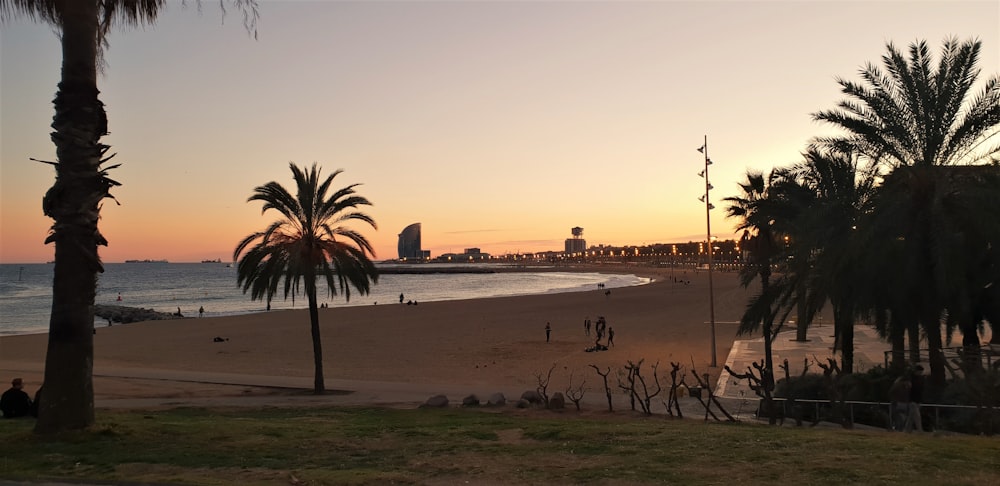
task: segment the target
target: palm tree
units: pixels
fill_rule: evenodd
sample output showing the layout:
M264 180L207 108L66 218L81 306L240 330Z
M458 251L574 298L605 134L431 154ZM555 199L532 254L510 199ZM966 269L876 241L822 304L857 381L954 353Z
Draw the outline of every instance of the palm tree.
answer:
M371 284L377 283L378 273L369 256L375 253L363 234L342 225L356 220L377 228L375 221L365 213L355 211L358 207L372 205L367 199L356 194L353 184L329 194L333 179L343 171L339 169L321 181L319 169L315 163L309 171L303 171L292 162L290 166L298 192L294 198L283 186L273 181L256 188L247 202L258 200L264 203L262 214L273 209L282 216L263 231L250 234L240 242L234 250L233 259L238 261L238 283L245 293L250 290L252 300L271 300L283 282L283 298L294 297L302 290L308 299L315 370L314 377L314 393L320 394L325 391L317 298L317 280L324 279L329 294L337 295L338 290L349 300L352 287L363 295L369 293Z
M981 92L970 101L969 97L980 72L977 66L981 50L981 41L949 39L944 42L937 68L933 70L931 55L925 40L909 45L909 61L891 43L887 44L888 53L882 57L885 72L869 62L860 73L865 85L838 78L843 93L849 98L838 103L839 109L818 112L813 115L815 120L831 123L846 130L847 136L819 138L820 143L846 148L875 162L889 166L974 165L992 160L1000 151L1000 140L996 139L1000 122L1000 77L995 75L987 80Z
M166 0L0 0L0 20L22 17L52 25L58 30L63 54L60 80L54 102L55 110L51 138L56 147L57 162L48 162L56 168L56 181L43 197L43 213L55 221L44 243L55 243L53 299L44 377L44 394L35 431L46 433L85 428L94 422L92 370L93 360L93 305L96 294L97 274L103 270L97 247L108 243L98 230L101 203L119 183L108 177L108 171L118 166L103 166L113 155L106 155L110 147L99 140L108 133L106 111L98 96L97 72L109 32L115 27L153 24ZM247 27L252 29L256 19L256 0L232 0L245 12Z
M791 222L795 232L792 245L805 249L795 252L796 260L803 258L807 260L791 266L790 270L797 273L804 266L807 276L796 279L809 290L800 305L803 309L799 318L810 322L823 303L828 300L833 309L837 348L841 351L841 368L846 374L853 371L853 334L855 318L859 311L859 298L868 292L866 266L856 264L863 248L859 242L857 226L869 210L875 183L875 174L858 170L856 157L847 154L824 151L812 145L804 155L805 160L789 169L790 179L785 183L776 185L776 192L800 194L789 202L805 209Z
M759 279L761 287L760 293L752 299L742 318L739 330L739 334L749 334L761 328L764 343L765 361L761 378L765 404L765 408L771 409L771 393L774 387L772 345L775 333L773 328L779 302L782 298L771 285L772 269L780 249L777 243L774 228L773 210L769 206L769 193L770 183L775 177L774 172L766 178L761 172L749 171L746 175L746 181L739 184L743 194L722 199L730 204L726 209L727 217L741 219L737 229L743 231L740 247L749 251L749 257L740 271L742 285L747 288L755 279ZM772 424L776 422L773 412L770 418Z
M983 248L996 247L998 239L968 240L967 234L994 234L981 229L989 208L963 203L970 181L946 175L941 166L976 164L995 159L1000 150L996 137L1000 131L1000 77L990 77L979 95L969 98L980 72L977 67L981 48L980 41L945 40L935 68L926 41L910 44L908 59L890 43L883 58L885 71L870 63L860 72L864 84L838 80L847 99L838 104L839 109L815 113L814 118L846 129L848 135L818 139L823 144L862 155L871 163L891 169L880 189L870 227L882 238L872 241L870 251L893 257L882 259L881 275L907 275L901 295L919 308L888 320L911 328L918 322L928 341L932 382L943 385L946 368L941 350L941 321L946 311L970 314L956 307L969 299L956 297L956 290L969 291L962 245L973 244ZM972 211L957 221L955 209L960 205Z

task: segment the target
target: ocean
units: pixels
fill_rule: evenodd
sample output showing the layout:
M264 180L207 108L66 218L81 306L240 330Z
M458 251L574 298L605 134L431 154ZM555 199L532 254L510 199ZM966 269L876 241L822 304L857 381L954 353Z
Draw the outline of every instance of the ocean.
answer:
M265 311L266 302L252 300L236 285L236 268L222 263L108 263L99 278L96 303L137 307L172 313L180 309L184 316L196 317L200 306L204 308L206 317L251 313ZM540 272L518 272L486 273L383 273L369 295L360 295L352 289L350 301L346 301L342 293L330 298L322 288L318 299L331 307L398 303L400 293L407 300L422 302L593 290L601 283L608 289L649 283L650 279L631 275L548 271ZM0 264L0 334L17 334L47 332L51 312L53 264ZM300 309L308 307L303 295L285 301L279 293L272 302L271 309ZM454 269L454 264L393 265L384 268L428 270L436 266ZM482 269L491 267L464 263L462 268ZM98 318L97 325L105 325L105 320Z

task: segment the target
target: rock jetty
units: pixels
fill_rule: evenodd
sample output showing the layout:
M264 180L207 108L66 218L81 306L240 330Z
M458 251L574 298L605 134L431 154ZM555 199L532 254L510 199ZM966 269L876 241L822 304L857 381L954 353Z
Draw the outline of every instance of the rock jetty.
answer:
M163 320L184 318L174 313L169 313L159 312L149 309L116 305L105 305L99 304L94 306L96 316L106 320L110 323L129 323L154 320Z

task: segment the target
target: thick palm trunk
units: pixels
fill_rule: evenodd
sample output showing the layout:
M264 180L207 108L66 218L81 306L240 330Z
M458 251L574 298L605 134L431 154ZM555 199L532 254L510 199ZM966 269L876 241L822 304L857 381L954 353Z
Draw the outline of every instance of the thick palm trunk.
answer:
M840 330L839 334L841 349L841 369L843 373L853 373L854 349L854 320L850 311L838 306L834 308L834 312L835 328Z
M773 310L769 310L768 315L762 324L762 333L764 342L765 360L764 367L761 378L764 394L765 408L768 412L769 425L775 425L777 422L777 416L775 406L772 399L772 395L774 387L773 358L773 351L772 347L773 339L773 328L774 314ZM769 278L771 273L769 269L760 273L762 292L763 296L767 294L769 287Z
M796 285L797 305L796 341L803 342L807 341L807 330L810 323L807 314L807 305L806 301L807 295L807 288L802 277L800 277L808 272L808 268L799 268L799 281ZM807 261L803 257L800 261ZM801 257L800 254L797 258Z
M98 142L107 131L106 114L98 96L96 81L98 18L98 1L63 1L61 42L63 54L62 76L54 102L55 110L52 138L57 150L56 181L43 200L44 213L55 220L47 242L55 242L55 262L53 282L53 295L44 378L44 395L41 400L36 430L45 433L84 428L94 423L92 368L93 364L93 304L96 293L97 275L101 268L96 246L106 243L98 232L99 204L108 193L108 186L100 171L101 157L107 147Z
M981 346L978 331L975 327L974 323L968 323L963 329L963 344L962 348L963 360L963 370L967 376L973 374L980 372L984 369L981 357Z
M311 332L314 356L314 394L321 394L325 392L325 381L323 371L323 362L322 347L320 333L318 309L316 293L315 275L306 275L306 291L308 299L308 304L310 316Z
M927 337L928 351L928 361L930 368L930 382L934 384L936 389L940 390L944 385L946 380L945 367L945 360L942 348L943 344L941 333L941 329L940 320L937 313L933 313L924 316L920 321Z
M921 361L920 354L920 329L919 324L915 319L907 326L907 330L909 350L909 360L912 365L915 365Z
M806 290L805 290L804 286L800 286L799 291L799 299L797 304L796 341L803 342L808 340L807 335L808 321L805 297Z

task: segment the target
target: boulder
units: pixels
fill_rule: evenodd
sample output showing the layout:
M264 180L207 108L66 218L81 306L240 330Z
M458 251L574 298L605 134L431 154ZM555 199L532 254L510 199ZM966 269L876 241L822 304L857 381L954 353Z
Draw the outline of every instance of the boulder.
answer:
M531 404L528 400L522 398L517 402L515 406L520 409L528 408L532 405Z
M543 399L540 393L534 390L530 390L523 392L520 399L525 400L532 404L539 404L543 403Z
M462 406L467 407L472 407L480 405L480 399L474 394L465 397L462 402Z
M488 400L487 404L490 406L504 406L506 403L506 399L503 393L497 392L491 395Z
M424 404L421 405L421 407L436 408L443 408L448 406L449 402L448 398L444 395L436 395L427 399Z
M548 403L548 408L554 410L560 410L565 408L565 398L561 392L555 392L550 399Z

